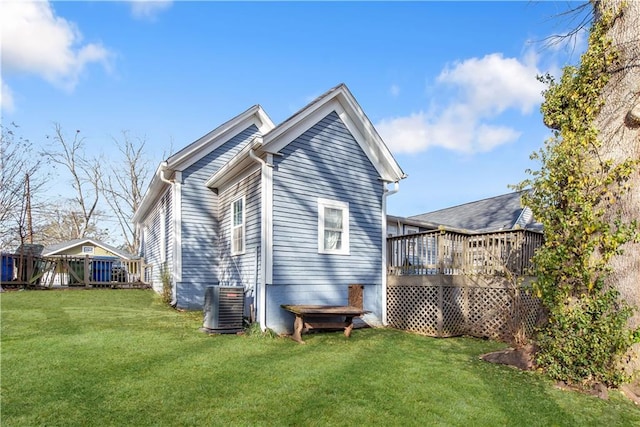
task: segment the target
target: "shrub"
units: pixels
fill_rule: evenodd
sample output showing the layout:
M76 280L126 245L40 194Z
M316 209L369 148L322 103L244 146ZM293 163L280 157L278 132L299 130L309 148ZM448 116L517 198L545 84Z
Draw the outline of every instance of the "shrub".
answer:
M160 275L162 283L162 291L161 295L163 303L170 305L173 299L172 282L172 277L170 271L168 267L165 262L161 267Z

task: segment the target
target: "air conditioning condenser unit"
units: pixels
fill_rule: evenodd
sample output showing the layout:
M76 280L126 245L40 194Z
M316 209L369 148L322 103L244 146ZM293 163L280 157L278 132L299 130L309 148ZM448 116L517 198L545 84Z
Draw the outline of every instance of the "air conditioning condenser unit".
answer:
M243 318L244 316L244 288L240 286L218 286L208 286L205 291L204 312L203 331L213 333L236 333L244 330Z

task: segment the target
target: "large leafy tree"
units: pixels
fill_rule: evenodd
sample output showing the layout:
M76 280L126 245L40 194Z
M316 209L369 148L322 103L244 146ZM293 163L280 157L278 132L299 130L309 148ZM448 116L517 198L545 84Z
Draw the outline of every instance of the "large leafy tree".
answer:
M548 76L544 79L548 85L542 109L545 124L553 129L553 137L534 156L542 165L522 186L532 188L525 200L545 227L546 244L536 255L537 290L549 312L549 322L541 334L539 362L555 378L575 383L616 385L625 380L634 368L631 349L637 338L639 320L637 308L640 304L640 252L637 221L640 216L640 180L638 165L640 157L639 114L640 90L639 35L640 2L593 1L594 21L590 32L589 45L578 67L566 67L559 82Z

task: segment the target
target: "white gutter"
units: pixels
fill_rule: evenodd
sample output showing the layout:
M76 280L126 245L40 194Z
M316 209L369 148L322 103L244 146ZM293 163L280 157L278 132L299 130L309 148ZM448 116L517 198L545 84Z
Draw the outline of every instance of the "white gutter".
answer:
M387 225L386 210L387 197L399 192L399 181L395 181L393 190L388 190L386 181L383 186L385 186L382 198L382 273L381 281L382 287L382 324L386 326L388 324L387 303L387 231L386 233Z
M261 158L255 154L255 149L252 148L249 152L249 157L257 162L258 162L263 166L269 167L273 167L273 165L269 163L268 163Z

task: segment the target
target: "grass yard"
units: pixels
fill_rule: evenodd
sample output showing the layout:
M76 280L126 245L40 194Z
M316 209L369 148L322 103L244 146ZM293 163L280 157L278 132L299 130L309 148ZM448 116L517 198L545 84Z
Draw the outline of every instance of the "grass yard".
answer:
M610 401L557 389L541 375L479 361L479 354L503 348L503 344L477 339L434 339L387 329L356 330L348 340L339 332L304 336L307 344L302 346L288 339L227 335L209 336L198 331L202 321L201 313L180 313L160 304L158 296L147 290L16 291L1 294L1 426L46 426L239 425L295 426L354 425L406 426L413 425L515 426L640 425L640 410L616 392L610 393Z

